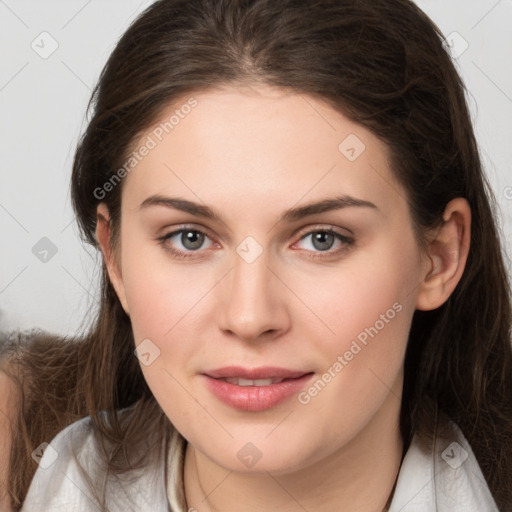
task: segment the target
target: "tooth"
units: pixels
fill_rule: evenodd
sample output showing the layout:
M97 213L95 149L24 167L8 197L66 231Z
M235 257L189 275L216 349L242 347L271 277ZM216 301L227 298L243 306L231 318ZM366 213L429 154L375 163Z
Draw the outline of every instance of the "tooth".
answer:
M235 385L244 386L267 386L279 383L285 379L281 378L254 379L248 379L242 378L232 377L230 378L220 378L219 380Z
M259 386L267 386L272 384L273 382L271 378L267 379L258 379L254 380L254 385Z

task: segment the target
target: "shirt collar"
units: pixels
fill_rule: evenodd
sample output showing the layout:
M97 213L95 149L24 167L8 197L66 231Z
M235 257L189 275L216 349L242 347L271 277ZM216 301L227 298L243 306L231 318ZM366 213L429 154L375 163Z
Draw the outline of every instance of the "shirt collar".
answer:
M499 512L471 447L461 431L455 423L447 421L446 431L429 439L415 435L402 463L389 512L481 512Z

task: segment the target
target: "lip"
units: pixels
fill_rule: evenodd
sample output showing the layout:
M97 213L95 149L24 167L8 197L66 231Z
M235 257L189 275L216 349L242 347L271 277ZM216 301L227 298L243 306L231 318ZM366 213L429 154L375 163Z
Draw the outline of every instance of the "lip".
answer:
M239 367L227 367L203 373L202 376L205 380L205 384L214 396L227 405L241 411L256 412L270 409L285 401L302 390L315 373L311 372L297 371L274 367L269 367L250 369L246 369ZM282 382L265 386L241 386L223 381L219 378L239 377L252 380L269 378L273 377L287 379Z

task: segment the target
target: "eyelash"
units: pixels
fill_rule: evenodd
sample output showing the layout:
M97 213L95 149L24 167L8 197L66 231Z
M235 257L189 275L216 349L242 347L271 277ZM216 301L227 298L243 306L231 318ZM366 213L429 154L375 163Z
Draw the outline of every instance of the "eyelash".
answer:
M194 253L199 253L201 249L194 251L184 251L178 250L170 246L167 241L178 234L185 232L192 232L201 234L208 238L211 238L205 232L192 226L183 225L177 229L157 239L164 249L169 252L175 257L182 260L199 257ZM319 233L331 234L336 237L338 241L342 242L345 246L335 250L315 251L307 257L314 258L327 258L345 251L355 242L353 239L330 228L317 228L308 231L300 236L299 241L301 241L312 234Z

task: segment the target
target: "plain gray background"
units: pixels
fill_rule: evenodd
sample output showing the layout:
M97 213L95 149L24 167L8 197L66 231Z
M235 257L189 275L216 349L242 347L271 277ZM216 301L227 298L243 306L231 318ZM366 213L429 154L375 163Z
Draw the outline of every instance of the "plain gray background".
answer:
M86 105L101 69L119 37L136 15L153 1L127 0L0 0L0 120L1 161L0 174L0 330L39 328L61 334L73 334L90 316L98 302L99 256L79 240L69 200L69 183L74 147L84 127ZM416 2L443 31L469 92L469 101L486 171L499 204L498 217L506 245L508 269L512 252L512 27L512 2L508 0L422 0Z

